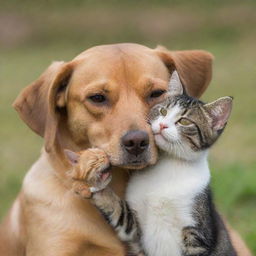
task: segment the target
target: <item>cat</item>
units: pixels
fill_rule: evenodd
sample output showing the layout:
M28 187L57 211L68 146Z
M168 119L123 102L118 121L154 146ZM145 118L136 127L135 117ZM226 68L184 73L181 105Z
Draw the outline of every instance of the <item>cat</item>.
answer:
M190 97L185 93L177 71L173 71L169 85L168 96L163 102L153 107L149 115L149 119L156 142L160 152L159 163L142 171L137 171L130 179L127 190L126 201L119 198L108 186L103 188L107 184L91 187L92 202L99 210L116 231L120 239L128 243L129 252L133 255L166 256L189 256L196 255L205 256L236 255L223 222L214 207L210 186L210 173L207 160L207 151L216 141L224 129L232 109L232 98L227 96L210 103L206 104L199 100Z

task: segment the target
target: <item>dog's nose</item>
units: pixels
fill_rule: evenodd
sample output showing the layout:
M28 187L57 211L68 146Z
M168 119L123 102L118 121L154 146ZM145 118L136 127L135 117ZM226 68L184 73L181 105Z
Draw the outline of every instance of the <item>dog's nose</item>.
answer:
M122 143L126 150L131 154L136 156L144 152L147 148L149 144L149 137L147 133L143 131L137 130L133 130L135 131L130 131L125 134L122 138Z

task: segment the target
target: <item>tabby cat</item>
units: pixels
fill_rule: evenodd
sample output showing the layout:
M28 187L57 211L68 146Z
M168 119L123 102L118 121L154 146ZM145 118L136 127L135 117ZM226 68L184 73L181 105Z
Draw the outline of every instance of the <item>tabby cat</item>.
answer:
M84 181L87 182L87 198L92 195L91 200L110 224L116 231L120 239L128 243L128 252L132 255L167 256L191 256L195 255L202 256L232 256L236 255L225 227L213 204L210 186L210 173L207 160L207 154L208 150L218 138L224 129L230 114L232 106L232 97L224 97L207 104L190 97L185 93L177 72L173 71L169 85L168 96L164 102L155 106L151 111L149 117L156 143L160 151L159 164L137 172L131 177L127 190L126 201L119 198L107 185L110 181L111 175L107 168L109 167L106 154L98 149L90 149L81 153L87 156L78 158L77 164L82 171L91 169L90 175L84 176ZM78 193L82 195L81 187L85 186L82 179L78 180ZM88 161L88 151L95 161ZM97 182L89 183L90 176ZM68 156L72 163L71 154L78 154L69 152ZM75 177L78 171L73 170L72 176ZM90 164L90 168L84 168Z

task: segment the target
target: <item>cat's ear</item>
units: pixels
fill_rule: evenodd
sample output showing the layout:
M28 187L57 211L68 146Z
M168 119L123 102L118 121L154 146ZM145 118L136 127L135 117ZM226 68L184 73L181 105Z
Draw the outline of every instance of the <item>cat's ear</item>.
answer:
M215 101L211 103L204 105L205 108L210 115L213 121L212 122L212 126L213 130L218 131L224 129L230 115L232 108L232 104L233 98L231 97L226 96L218 99Z
M170 96L175 96L182 95L183 93L183 87L177 71L175 69L172 74L170 79L169 84L168 92Z
M79 154L70 150L66 149L64 149L65 156L66 156L69 161L70 164L72 165L76 165L78 163L80 156Z

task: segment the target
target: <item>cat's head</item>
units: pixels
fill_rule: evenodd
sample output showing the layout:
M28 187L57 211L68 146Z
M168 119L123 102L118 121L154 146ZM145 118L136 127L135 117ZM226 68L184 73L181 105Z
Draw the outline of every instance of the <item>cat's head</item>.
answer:
M99 191L106 187L110 182L112 178L111 167L108 159L106 155L102 150L96 148L92 148L77 152L72 151L68 149L64 149L64 153L72 169L66 174L76 181L79 181L84 185L79 187L83 189L83 193L86 197L90 197L92 193Z
M232 106L232 97L224 97L220 98L215 101L206 104L199 100L191 97L185 93L177 71L174 71L171 77L169 85L168 98L163 102L153 107L150 113L150 121L157 146L162 150L178 158L188 160L194 160L199 157L200 153L211 147L218 138L224 129L231 112Z

